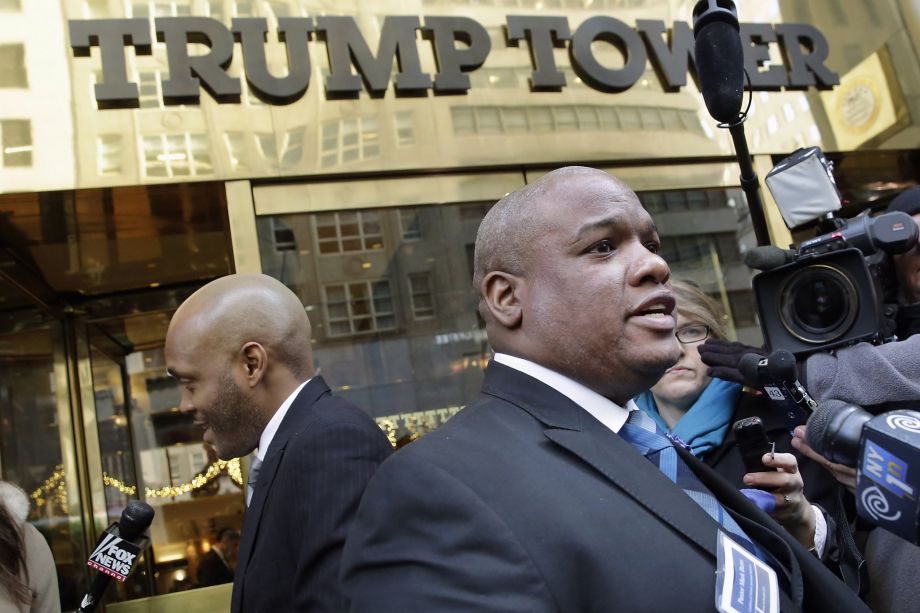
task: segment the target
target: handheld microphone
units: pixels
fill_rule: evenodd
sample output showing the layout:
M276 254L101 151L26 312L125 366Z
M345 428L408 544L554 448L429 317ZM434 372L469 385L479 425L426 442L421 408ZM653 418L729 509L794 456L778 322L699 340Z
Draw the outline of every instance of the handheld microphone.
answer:
M124 510L119 520L104 530L94 550L89 557L87 565L99 571L90 588L81 601L76 613L88 613L94 611L113 577L121 582L125 581L135 566L140 551L147 546L146 539L140 539L143 532L151 525L155 512L151 506L141 501L131 501Z
M737 10L733 3L722 0L700 0L693 8L694 61L702 95L708 111L713 118L722 123L734 123L739 117L743 97L744 75L744 61Z
M750 268L762 271L768 271L793 262L796 260L796 251L791 249L784 249L771 245L754 247L745 252L743 259L745 265Z
M761 389L774 404L782 411L787 428L791 430L804 423L817 406L816 402L797 378L796 361L793 354L785 350L776 350L766 357L753 353L745 354L739 362L738 369L748 386Z
M805 441L817 452L833 462L857 468L856 503L858 516L915 544L920 543L920 505L918 499L920 488L920 413L908 410L893 411L874 416L861 408L838 400L828 400L809 419Z

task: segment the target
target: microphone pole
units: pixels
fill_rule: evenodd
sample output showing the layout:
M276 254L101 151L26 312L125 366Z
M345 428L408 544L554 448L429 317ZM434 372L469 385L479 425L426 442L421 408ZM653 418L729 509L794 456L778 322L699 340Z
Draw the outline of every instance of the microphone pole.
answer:
M737 120L728 126L732 138L737 159L741 172L740 181L742 189L745 193L758 246L763 246L771 244L759 188L759 179L754 169L745 134L744 127L739 113Z
M740 35L740 27L734 3L723 0L699 0L693 8L694 61L702 95L710 115L719 122L720 127L729 129L741 171L740 182L746 197L756 239L759 246L771 245L759 189L759 181L753 166L743 126L745 114L740 113L744 90L744 58Z

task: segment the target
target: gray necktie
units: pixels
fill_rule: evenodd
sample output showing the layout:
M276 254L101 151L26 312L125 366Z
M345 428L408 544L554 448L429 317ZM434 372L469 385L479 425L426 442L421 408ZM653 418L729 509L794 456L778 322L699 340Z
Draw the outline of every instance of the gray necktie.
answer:
M261 469L262 461L255 455L251 458L246 492L246 505L249 506L260 469Z

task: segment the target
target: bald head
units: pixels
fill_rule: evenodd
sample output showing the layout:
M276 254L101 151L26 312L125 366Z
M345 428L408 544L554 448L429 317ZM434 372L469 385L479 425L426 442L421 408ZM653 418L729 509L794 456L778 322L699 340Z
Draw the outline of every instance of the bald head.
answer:
M507 195L496 203L483 219L478 230L475 244L473 286L476 293L481 295L482 281L489 272L500 271L522 276L526 274L529 254L539 243L552 209L557 212L566 208L566 186L585 178L600 178L615 185L617 189L632 195L631 190L622 181L603 171L587 167L571 166L557 169ZM488 314L480 301L480 313L488 321Z
M233 355L248 342L258 342L267 352L272 362L285 368L300 381L312 376L311 327L304 308L295 294L278 280L263 274L236 274L222 277L200 288L181 305L173 317L168 335L180 334L188 341L213 353Z

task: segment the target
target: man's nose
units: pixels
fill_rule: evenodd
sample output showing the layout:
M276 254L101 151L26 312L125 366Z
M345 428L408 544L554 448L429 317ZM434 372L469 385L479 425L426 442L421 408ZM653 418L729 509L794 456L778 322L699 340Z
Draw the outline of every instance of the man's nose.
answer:
M180 398L179 408L182 413L187 413L194 412L195 408L187 392L183 391Z
M642 246L634 263L631 276L634 284L639 285L649 282L660 284L666 283L669 279L670 275L670 270L668 265L661 256L648 250L645 246Z

